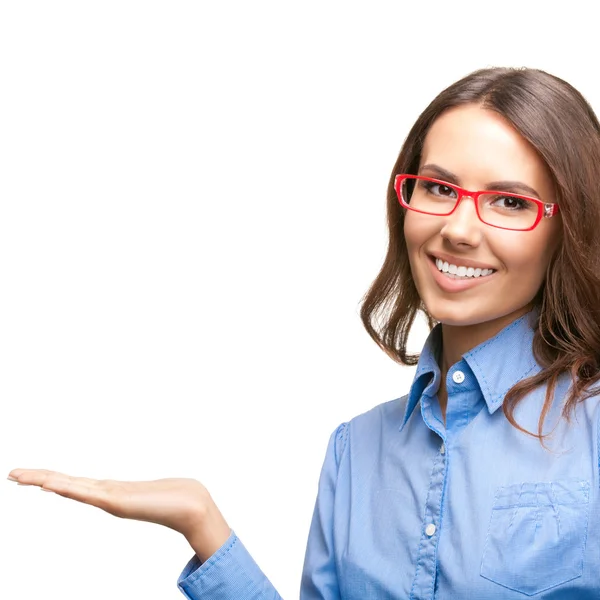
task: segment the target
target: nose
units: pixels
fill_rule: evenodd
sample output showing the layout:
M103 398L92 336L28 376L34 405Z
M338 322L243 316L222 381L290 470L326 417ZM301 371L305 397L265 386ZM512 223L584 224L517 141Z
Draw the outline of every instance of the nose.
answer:
M440 232L440 234L452 244L457 246L462 245L477 246L481 241L483 224L478 217L476 204L473 198L464 195L453 213L445 218L445 222Z

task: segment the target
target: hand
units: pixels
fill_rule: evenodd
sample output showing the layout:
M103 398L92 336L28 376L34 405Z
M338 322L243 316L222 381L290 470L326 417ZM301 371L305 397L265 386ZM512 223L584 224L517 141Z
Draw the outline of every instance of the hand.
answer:
M46 491L100 508L112 515L123 518L151 522L168 527L184 535L200 559L204 561L223 545L232 532L206 488L198 480L183 478L162 479L153 481L131 482L108 480L97 480L72 476L48 470L16 469L9 473L9 478L23 485L35 485Z

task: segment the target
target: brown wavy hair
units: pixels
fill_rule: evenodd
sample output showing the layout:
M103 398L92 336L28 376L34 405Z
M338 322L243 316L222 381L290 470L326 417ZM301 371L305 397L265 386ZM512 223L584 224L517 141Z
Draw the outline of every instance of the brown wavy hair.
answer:
M430 329L436 324L419 297L411 272L403 230L405 209L399 204L394 188L394 177L400 173L417 174L425 137L433 122L445 111L452 107L473 103L502 115L537 151L546 164L552 176L563 225L563 240L548 267L544 281L534 300L534 306L539 308L532 345L535 358L543 368L538 374L518 382L506 393L502 409L512 426L543 441L543 423L552 405L555 387L561 374L570 372L572 383L561 414L568 420L576 404L600 392L600 388L591 388L600 378L600 124L591 106L573 86L559 78L537 69L489 68L475 71L442 91L421 114L407 136L391 174L387 192L388 249L382 268L362 300L360 314L364 327L377 344L395 361L407 365L416 365L420 355L407 353L408 335L419 310L424 313ZM547 383L545 402L539 418L537 435L521 427L514 419L514 408L528 393Z

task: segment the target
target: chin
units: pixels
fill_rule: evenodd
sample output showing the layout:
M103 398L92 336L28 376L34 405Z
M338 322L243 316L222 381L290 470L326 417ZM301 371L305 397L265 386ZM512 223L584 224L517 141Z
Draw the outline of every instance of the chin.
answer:
M469 310L465 305L436 301L432 302L424 302L427 312L436 322L452 326L464 326L473 325L487 321L494 317L490 315L486 315L476 310Z
M500 325L503 321L507 323L516 319L531 310L531 305L527 305L519 307L512 307L508 310L502 310L495 312L488 311L484 312L476 309L470 311L465 305L453 307L447 305L443 306L430 306L426 305L428 312L435 321L447 326L460 327L464 327L475 326L485 324L491 324L497 321Z
M438 322L444 325L456 327L463 327L477 325L494 320L483 317L479 318L475 317L470 318L466 317L459 317L450 315L446 315L442 314L438 316L438 315L430 313L436 322Z

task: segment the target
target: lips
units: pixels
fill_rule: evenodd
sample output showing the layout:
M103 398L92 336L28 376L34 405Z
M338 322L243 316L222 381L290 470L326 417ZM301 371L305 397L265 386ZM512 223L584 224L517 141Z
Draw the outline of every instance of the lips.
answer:
M496 271L493 269L485 269L462 266L462 265L449 264L438 258L435 261L436 268L441 272L458 277L475 277L475 278L488 276Z
M495 280L497 272L495 271L488 275L477 277L458 277L444 273L438 269L435 263L435 258L430 255L428 260L434 281L443 292L452 294L464 291L477 286L484 285L489 282Z
M472 267L470 268L476 269L478 268L482 270L487 269L495 271L497 270L495 267L489 264L469 259L465 257L461 258L446 254L439 252L441 253L432 253L428 255L435 264L435 259L438 259L449 264L453 264L457 267L463 266L467 268Z

